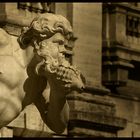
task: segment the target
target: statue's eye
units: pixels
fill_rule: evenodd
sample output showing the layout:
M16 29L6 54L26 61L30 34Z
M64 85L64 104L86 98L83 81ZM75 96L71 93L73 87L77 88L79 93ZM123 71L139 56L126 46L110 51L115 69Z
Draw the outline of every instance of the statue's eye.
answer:
M63 45L64 43L64 41L63 40L59 40L59 45Z
M57 43L60 45L64 45L64 41L62 40L55 40L52 42Z

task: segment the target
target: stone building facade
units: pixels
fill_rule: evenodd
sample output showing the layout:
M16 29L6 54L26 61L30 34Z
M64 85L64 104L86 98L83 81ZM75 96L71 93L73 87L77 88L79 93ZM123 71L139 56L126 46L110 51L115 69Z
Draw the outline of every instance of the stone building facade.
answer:
M71 42L68 47L68 59L81 70L86 79L86 87L83 93L79 94L74 92L67 97L70 105L70 119L68 127L62 135L57 135L50 130L42 121L38 112L34 105L30 105L19 115L17 119L10 123L8 126L1 129L1 137L136 137L140 136L140 92L139 94L140 77L138 72L140 69L140 51L139 47L140 43L140 19L139 15L140 11L140 3L70 3L23 3L0 3L0 27L5 29L11 36L17 36L20 34L22 26L28 26L32 19L38 14L46 12L50 12L63 15L70 21L73 27L74 35L71 39Z

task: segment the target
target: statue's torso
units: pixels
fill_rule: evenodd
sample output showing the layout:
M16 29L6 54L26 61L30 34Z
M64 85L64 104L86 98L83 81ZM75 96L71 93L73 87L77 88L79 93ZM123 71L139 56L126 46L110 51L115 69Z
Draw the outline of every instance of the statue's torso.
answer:
M7 123L12 120L21 112L22 108L22 101L25 95L25 93L23 87L24 82L27 78L27 74L25 73L24 69L21 68L16 62L12 56L0 56L0 126L5 123Z
M12 44L9 46L2 46L2 48L0 48L0 127L2 127L6 125L10 122L16 118L26 105L30 104L35 96L37 96L35 95L43 89L38 89L38 80L36 76L29 76L27 72L27 66L23 66L22 63L24 60L24 59L21 52L22 52L22 50L16 51L13 53L13 48ZM28 71L32 73L32 69L30 67ZM9 50L9 52L6 51ZM19 57L19 58L16 57L20 56Z

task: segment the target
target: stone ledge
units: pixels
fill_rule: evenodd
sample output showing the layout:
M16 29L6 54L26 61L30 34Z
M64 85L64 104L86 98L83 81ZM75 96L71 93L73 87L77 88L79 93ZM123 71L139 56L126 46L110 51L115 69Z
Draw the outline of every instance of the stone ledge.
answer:
M51 134L47 132L40 131L31 129L23 128L16 127L12 127L13 129L13 135L17 137L53 137L52 134Z
M70 125L73 121L74 123L74 126L78 126L76 125L79 121L80 122L79 124L85 128L88 127L86 128L91 128L96 127L96 129L103 131L115 131L120 130L125 128L127 121L124 119L117 117L104 115L102 114L93 113L78 111L71 111L70 114L70 123L69 121Z
M80 138L78 137L82 138L86 138L99 137L115 137L116 135L116 133L105 132L101 131L88 129L84 128L75 127L75 129L74 127L71 131L70 129L69 132L68 137L72 137L76 138L76 137ZM86 131L86 135L85 133Z
M92 113L94 110L94 113L98 113L101 114L113 116L115 115L116 110L114 106L112 106L101 104L87 102L76 100L77 101L69 100L68 102L70 106L70 110L73 111L81 111L85 112L87 111Z
M38 130L24 128L16 127L10 127L8 128L12 128L14 137L39 137L54 138L60 138L58 137L62 138L66 138L68 136L65 134L57 134L53 132L53 133L48 132L41 130L40 131Z
M129 42L123 42L115 41L111 41L105 40L107 41L103 41L103 52L109 50L114 51L118 50L124 52L125 54L129 53L127 54L135 55L139 55L140 54L140 50L135 48L133 48L130 46L131 45L127 43ZM111 44L112 47L110 47Z
M77 100L86 102L99 104L111 106L115 106L115 104L110 100L109 100L108 96L101 96L88 93L83 93L85 92L81 93L78 93L74 91L74 92L68 95L67 98L68 100L72 100L76 101ZM97 92L96 94L98 94Z
M93 86L95 87L86 85L84 91L84 92L97 94L100 95L106 95L110 93L110 90L105 88L106 87L97 87Z

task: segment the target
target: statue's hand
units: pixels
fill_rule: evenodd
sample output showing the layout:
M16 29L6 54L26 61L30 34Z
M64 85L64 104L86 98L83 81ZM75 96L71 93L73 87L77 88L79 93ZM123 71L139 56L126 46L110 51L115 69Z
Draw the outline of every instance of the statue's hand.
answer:
M55 88L59 90L63 90L63 91L68 93L73 90L75 90L79 92L81 92L83 90L84 86L81 76L81 74L77 69L72 66L69 66L67 67L63 65L61 65L56 69L58 70L54 73L48 73L46 70L46 74L48 75L46 75L50 84L51 88Z
M73 90L79 91L79 92L83 90L84 87L83 80L81 77L81 73L66 60L63 58L58 61L51 56L49 55L47 55L47 59L42 59L42 61L41 62L37 64L36 69L36 73L39 74L43 75L47 78L51 88L52 89L56 91L66 92L68 93Z

